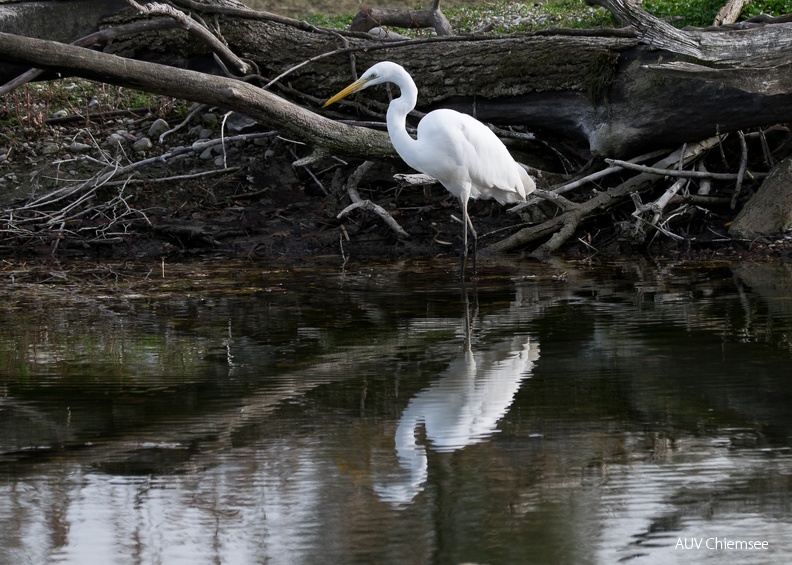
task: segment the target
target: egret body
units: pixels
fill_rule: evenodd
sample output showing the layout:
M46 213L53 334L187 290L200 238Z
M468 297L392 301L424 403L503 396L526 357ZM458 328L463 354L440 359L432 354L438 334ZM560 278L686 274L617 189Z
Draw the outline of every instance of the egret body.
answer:
M503 143L489 128L471 116L449 109L441 109L430 112L419 123L415 140L406 130L406 116L416 106L418 90L412 78L404 68L390 61L383 61L372 66L357 80L328 100L323 106L327 106L359 90L389 81L400 88L400 96L391 101L387 113L387 129L393 146L402 159L413 169L437 179L450 193L458 198L463 212L463 238L462 267L463 271L468 250L467 233L469 229L473 237L474 249L474 273L477 235L468 214L468 199L494 199L502 204L524 201L527 195L535 190L535 182L512 157Z

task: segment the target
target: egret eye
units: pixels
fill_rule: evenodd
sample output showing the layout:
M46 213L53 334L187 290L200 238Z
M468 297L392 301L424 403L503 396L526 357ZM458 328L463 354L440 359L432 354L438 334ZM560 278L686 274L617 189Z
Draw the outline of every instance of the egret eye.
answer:
M476 273L476 233L467 209L469 198L494 199L503 204L525 201L527 195L535 190L535 182L513 158L504 144L489 128L471 116L447 109L436 110L427 114L420 122L417 138L413 138L406 130L406 115L415 108L418 94L416 85L406 70L396 63L384 61L365 71L359 79L326 102L325 106L361 89L378 84L394 83L402 95L390 101L387 113L387 128L393 147L406 163L418 171L435 178L453 195L459 199L462 210L462 246L459 276L464 277L468 248L468 231L473 237L473 273ZM467 147L468 151L457 151L456 147Z

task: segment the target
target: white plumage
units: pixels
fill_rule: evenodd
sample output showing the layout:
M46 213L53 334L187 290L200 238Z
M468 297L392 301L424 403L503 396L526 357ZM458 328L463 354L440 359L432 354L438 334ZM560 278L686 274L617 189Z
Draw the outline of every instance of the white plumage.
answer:
M411 77L403 67L390 61L383 61L369 68L361 77L327 101L325 107L354 92L378 84L390 82L400 87L401 95L391 101L387 113L387 128L393 146L402 159L412 168L435 178L453 195L459 199L463 214L463 240L462 269L468 252L467 233L469 227L474 239L474 270L476 233L468 214L467 205L469 199L494 199L502 204L522 202L535 188L535 183L522 166L515 161L499 138L486 126L471 116L449 109L441 109L430 112L420 122L417 129L417 139L413 139L406 130L406 116L416 106L418 90Z

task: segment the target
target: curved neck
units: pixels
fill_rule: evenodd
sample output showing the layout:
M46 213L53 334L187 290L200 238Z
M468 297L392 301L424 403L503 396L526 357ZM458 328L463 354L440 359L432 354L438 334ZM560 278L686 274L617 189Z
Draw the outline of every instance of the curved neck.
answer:
M406 132L406 115L413 110L417 102L417 86L406 71L397 77L395 83L400 89L400 96L392 100L387 110L387 129L394 147L399 154L407 163L411 164L407 156L410 152L410 148L416 141Z

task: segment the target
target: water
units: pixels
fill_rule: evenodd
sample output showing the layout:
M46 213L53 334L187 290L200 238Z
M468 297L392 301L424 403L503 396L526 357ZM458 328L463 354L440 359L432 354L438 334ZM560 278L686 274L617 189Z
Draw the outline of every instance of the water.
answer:
M792 550L792 364L792 266L783 264L545 264L509 261L485 265L480 281L462 291L450 263L430 262L340 270L333 268L274 269L252 264L162 266L133 265L98 266L78 277L67 269L6 266L0 298L0 563L159 564L336 563L780 563Z

